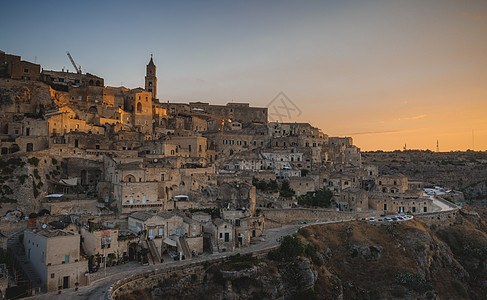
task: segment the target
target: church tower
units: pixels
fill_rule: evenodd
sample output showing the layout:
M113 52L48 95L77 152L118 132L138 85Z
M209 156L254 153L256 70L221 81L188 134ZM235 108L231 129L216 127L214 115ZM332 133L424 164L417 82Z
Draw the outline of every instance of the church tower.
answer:
M146 91L151 93L152 95L152 99L157 99L157 85L156 68L155 63L154 65L152 54L149 62L147 66L146 66L145 87Z

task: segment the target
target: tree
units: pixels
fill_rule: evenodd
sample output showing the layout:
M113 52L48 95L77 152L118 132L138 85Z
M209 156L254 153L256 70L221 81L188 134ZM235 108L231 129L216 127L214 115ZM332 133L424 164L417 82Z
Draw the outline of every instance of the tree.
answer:
M273 260L282 261L288 261L293 259L298 256L303 256L305 250L305 246L303 242L295 235L289 235L284 237L279 248L269 252L268 257Z
M291 189L288 181L286 180L285 179L282 183L280 191L280 196L283 197L290 197L294 196L295 193L294 190Z

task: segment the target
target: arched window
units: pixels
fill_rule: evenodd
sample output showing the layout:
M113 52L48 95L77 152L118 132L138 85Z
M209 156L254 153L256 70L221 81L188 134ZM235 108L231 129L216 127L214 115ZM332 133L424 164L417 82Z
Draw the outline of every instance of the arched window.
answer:
M139 101L137 104L137 113L142 113L142 105Z

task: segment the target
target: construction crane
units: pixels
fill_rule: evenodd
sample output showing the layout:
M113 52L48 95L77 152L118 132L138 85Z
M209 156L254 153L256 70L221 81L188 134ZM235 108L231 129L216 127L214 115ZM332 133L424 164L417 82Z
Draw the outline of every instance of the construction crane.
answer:
M78 74L82 74L82 71L81 66L79 66L76 64L69 51L67 51L67 54L71 62L75 69Z

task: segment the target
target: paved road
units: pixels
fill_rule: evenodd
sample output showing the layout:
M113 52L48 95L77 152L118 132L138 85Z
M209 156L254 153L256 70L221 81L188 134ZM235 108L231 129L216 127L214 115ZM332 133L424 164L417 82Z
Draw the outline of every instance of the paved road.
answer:
M433 198L434 211L447 211L456 209L456 207L450 204L450 205L436 198Z
M42 299L49 300L54 299L58 300L67 299L96 299L102 300L113 283L128 276L149 270L160 269L167 267L178 266L200 261L202 262L207 260L229 256L239 253L245 254L269 248L278 245L278 241L281 237L295 233L300 226L296 225L287 225L282 227L266 230L262 239L255 244L245 248L239 249L237 251L224 253L217 253L209 255L203 255L189 260L165 262L165 263L156 265L142 266L137 263L133 262L123 265L107 268L107 277L104 277L104 269L99 270L92 278L91 286L80 287L78 291L71 289L63 290L61 294L53 293L49 293L36 296L29 298L36 299Z

